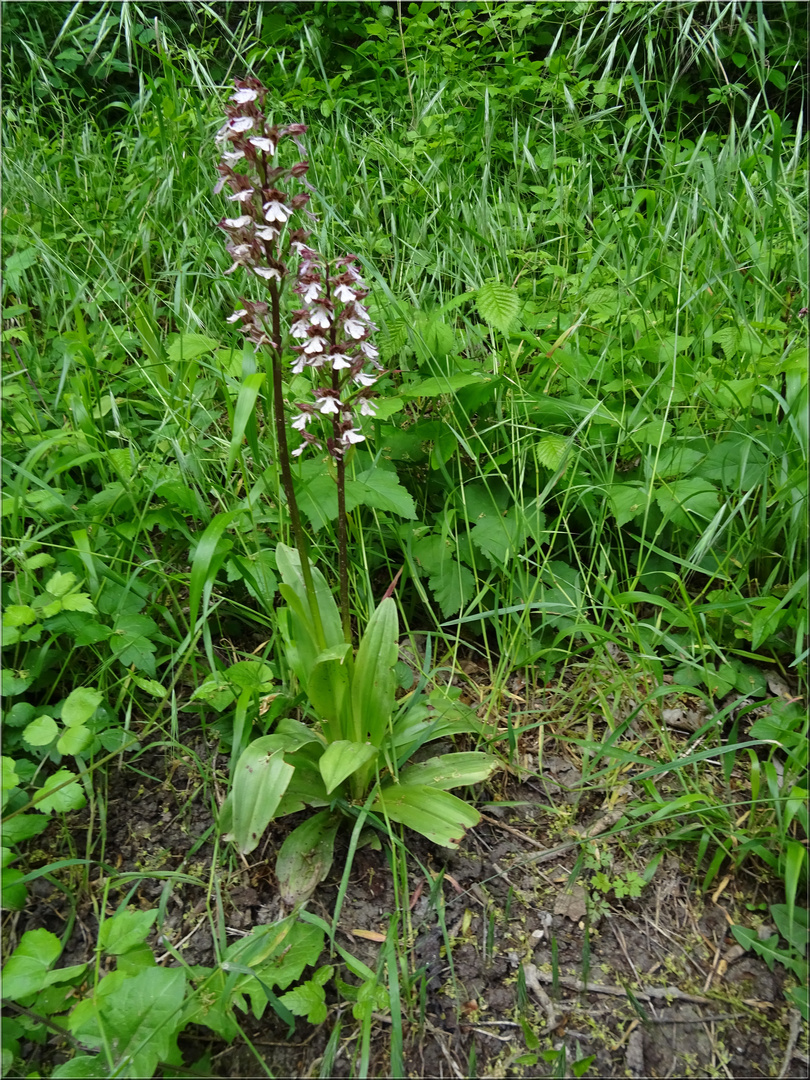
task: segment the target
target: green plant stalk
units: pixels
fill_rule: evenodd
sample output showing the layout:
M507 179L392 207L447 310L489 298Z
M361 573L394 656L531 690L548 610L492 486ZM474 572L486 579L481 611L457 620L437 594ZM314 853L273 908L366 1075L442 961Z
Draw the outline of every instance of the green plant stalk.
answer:
M309 601L310 610L321 646L325 648L325 639L309 563L307 542L301 521L294 490L287 440L282 383L281 356L280 296L277 281L269 281L273 338L271 353L273 396L273 409L278 449L280 473L287 501L291 525L301 562L301 569Z

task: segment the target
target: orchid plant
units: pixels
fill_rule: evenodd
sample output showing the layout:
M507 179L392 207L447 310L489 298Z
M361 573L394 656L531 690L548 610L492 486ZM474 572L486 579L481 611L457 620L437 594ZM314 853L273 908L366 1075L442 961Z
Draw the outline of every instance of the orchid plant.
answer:
M296 548L279 543L276 554L285 604L280 621L288 662L307 698L312 724L284 717L273 732L250 743L237 760L221 821L222 832L245 854L255 850L270 820L311 806L319 811L292 832L280 850L276 869L283 895L290 902L306 897L329 872L338 825L347 817L400 823L445 846L456 846L467 828L481 820L477 811L448 790L484 781L498 764L484 752L450 753L405 765L424 744L460 732L483 734L482 725L472 713L443 696L395 698L398 651L398 616L392 586L375 610L354 653L349 603L345 477L355 446L364 441L359 418L375 415L374 387L383 372L371 336L376 328L365 304L368 294L353 253L328 260L310 245L311 232L302 226L302 214L315 221L308 207L314 189L307 183L303 124L275 125L267 115L269 91L255 79L236 80L225 123L215 137L223 148L215 194L229 188L234 211L219 222L232 263L226 273L245 272L265 290L263 300L244 297L229 319L268 360L279 471ZM295 495L291 459L309 451L320 453L337 486L338 522L339 608L321 572L312 565ZM308 378L312 397L298 404L289 425L300 441L289 451L284 394L285 365L291 374ZM292 164L280 163L290 146L299 151Z

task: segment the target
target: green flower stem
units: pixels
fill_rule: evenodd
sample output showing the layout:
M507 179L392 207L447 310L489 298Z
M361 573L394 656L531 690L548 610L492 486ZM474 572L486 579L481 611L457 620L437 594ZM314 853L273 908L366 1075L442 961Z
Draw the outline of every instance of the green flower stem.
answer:
M308 556L308 546L301 522L294 490L287 439L282 383L281 351L280 302L278 283L274 280L268 283L271 298L272 338L271 350L274 415L282 483L287 501L291 525L301 563L301 568L315 630L322 648L326 647L325 638Z

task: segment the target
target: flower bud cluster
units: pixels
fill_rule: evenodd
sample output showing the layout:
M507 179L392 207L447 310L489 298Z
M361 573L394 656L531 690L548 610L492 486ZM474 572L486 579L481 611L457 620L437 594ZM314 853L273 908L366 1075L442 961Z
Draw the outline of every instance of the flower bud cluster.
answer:
M317 420L326 420L329 433L324 443L335 459L364 438L355 425L355 414L373 416L372 387L381 374L377 350L369 339L376 329L363 302L369 294L355 266L358 257L349 254L330 262L306 244L311 234L296 225L295 217L311 199L307 192L289 193L290 180L306 185L307 160L299 160L288 168L274 164L280 142L289 136L303 152L298 137L307 129L302 123L281 127L269 124L263 111L268 90L256 79L235 80L236 91L226 109L227 119L215 138L224 145L215 194L227 186L231 192L226 198L235 204L232 217L223 217L219 224L229 237L225 248L233 262L226 274L243 267L265 281L275 304L290 273L285 260L292 253L299 258L293 291L299 298L299 307L292 313L288 336L298 343L290 347L296 356L291 373L313 372L313 403L300 403L292 426L304 440L292 453L295 457L311 445L322 449ZM280 354L283 343L274 339L272 325L279 326L268 303L242 299L240 308L229 317L256 347L267 345ZM236 171L244 163L247 171Z

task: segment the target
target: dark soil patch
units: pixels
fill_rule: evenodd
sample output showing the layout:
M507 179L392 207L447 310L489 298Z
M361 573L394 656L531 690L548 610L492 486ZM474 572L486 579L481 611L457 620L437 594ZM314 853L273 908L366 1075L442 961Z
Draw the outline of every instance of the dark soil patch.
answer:
M750 907L781 899L745 873L724 881L712 896L701 894L693 883L701 878L683 850L662 857L651 880L636 899L602 895L581 859L583 830L594 829L589 850L600 853L599 829L610 823L613 803L599 795L575 807L569 793L577 769L561 750L544 758L544 781L505 779L497 796L521 806L484 805L484 819L458 851L438 850L409 833L406 888L397 899L387 850L360 849L354 860L336 940L376 972L391 915L399 915L409 976L401 984L404 1068L409 1076L541 1077L555 1075L624 1076L805 1076L807 1061L803 1039L786 1056L791 1018L784 996L788 973L738 949L730 925L754 925ZM247 860L237 860L231 848L217 848L209 793L192 756L210 762L224 787L226 770L199 736L185 736L190 753L178 764L162 749L151 749L109 777L105 830L84 811L69 818L70 843L110 869L83 882L56 871L69 893L80 897L60 966L93 960L104 878L114 881L106 902L109 916L121 902L160 911L151 943L161 964L174 965L173 951L191 965L215 966L214 935L229 940L283 916L272 869L276 851L297 818L272 825L266 845ZM329 1017L318 1028L298 1019L293 1039L270 1008L259 1022L249 1014L236 1014L254 1049L238 1040L228 1047L205 1028L191 1026L180 1039L189 1066L206 1055L203 1076L240 1077L261 1075L257 1054L274 1076L319 1076L328 1039L339 1018L342 1034L330 1075L356 1076L359 1030L349 1004L328 985ZM12 949L26 930L44 927L62 937L69 917L65 894L43 878L34 883L27 908L4 919L5 946ZM652 834L624 850L614 842L611 877L642 871L662 845ZM370 1075L389 1075L391 1014L381 1009L372 1024ZM339 843L333 874L316 892L308 908L331 921L346 855L346 839ZM27 1068L47 1070L70 1054L56 1035L42 1046L28 1046ZM61 857L66 845L64 826L55 823L38 841L41 863ZM192 882L158 878L155 874L181 870ZM115 875L130 872L139 876L117 883Z

